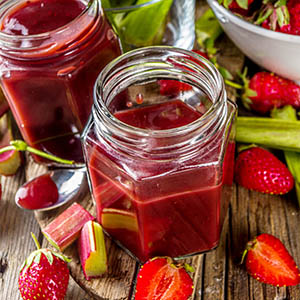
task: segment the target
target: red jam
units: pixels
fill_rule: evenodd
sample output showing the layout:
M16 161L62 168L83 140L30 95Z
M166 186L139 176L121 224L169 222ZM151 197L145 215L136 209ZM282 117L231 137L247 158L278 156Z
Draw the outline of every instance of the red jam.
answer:
M55 183L51 178L49 174L45 174L34 179L30 181L24 185L17 191L16 196L16 200L18 205L26 209L39 209L48 207L54 204L58 201L59 196L57 187Z
M50 36L47 40L31 37L30 43L37 44L35 52L29 49L10 52L4 49L0 51L0 66L2 86L23 137L29 145L60 157L82 162L83 158L80 140L80 134L88 119L93 101L92 93L94 83L99 73L105 65L120 54L119 43L111 28L102 15L95 16L91 13L86 11L86 6L83 2L76 0L34 0L20 2L7 12L0 22L0 30L13 36L21 35L46 34ZM34 157L38 161L45 161L39 157Z
M124 162L120 161L118 157L114 157L103 148L96 146L91 151L89 165L90 176L93 188L93 194L97 207L97 218L104 228L114 239L118 241L141 261L145 261L152 257L161 255L175 257L207 251L216 247L219 241L222 220L221 209L226 206L221 197L222 185L218 175L220 171L214 164L209 164L195 168L186 168L181 171L167 173L175 167L171 162L167 162L161 167L165 170L157 169L157 165L153 165L143 162L130 167L134 170L135 181L117 166L122 166ZM199 118L201 114L181 101L172 101L165 103L122 111L115 114L117 118L129 125L145 129L153 129L158 130L174 128L188 124ZM215 151L198 160L200 164L215 158ZM233 162L233 153L227 152L226 163Z
M46 0L40 1L34 0L32 1L27 1L16 7L14 11L4 18L1 25L1 31L15 35L30 35L42 33L54 30L67 24L76 18L85 9L85 5L81 1L67 0L62 1L60 0ZM33 18L33 13L37 14Z

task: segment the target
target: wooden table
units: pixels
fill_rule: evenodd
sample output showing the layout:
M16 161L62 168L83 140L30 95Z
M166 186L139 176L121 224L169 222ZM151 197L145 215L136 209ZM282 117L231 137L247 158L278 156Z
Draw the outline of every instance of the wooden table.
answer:
M248 240L261 233L270 233L281 239L300 267L300 245L299 241L300 215L295 194L291 193L287 196L271 196L249 191L239 186L234 186L228 213L224 225L220 244L217 249L206 254L196 256L187 260L196 269L193 274L195 290L192 299L197 300L289 300L300 300L300 287L278 288L260 283L248 276L243 265L239 264L243 250ZM48 243L41 233L37 219L41 222L45 222L45 216L21 210L14 204L14 195L19 186L25 181L39 173L44 172L43 168L33 165L30 160L25 167L21 168L15 176L9 177L1 176L1 181L3 194L0 203L0 300L16 300L21 299L18 290L18 271L21 264L31 251L36 249L30 235L30 231L36 235L42 246L49 247ZM134 281L138 265L112 242L108 239L107 243L110 260L109 278L94 284L85 282L78 266L78 259L71 248L67 254L74 256L71 266L71 273L80 285L86 289L87 286L98 287L98 299L134 300ZM82 289L71 277L66 300L81 300L94 299L95 291L89 289L89 293ZM231 56L229 68L240 68L242 63L241 56L232 51L232 45L221 49L222 58Z

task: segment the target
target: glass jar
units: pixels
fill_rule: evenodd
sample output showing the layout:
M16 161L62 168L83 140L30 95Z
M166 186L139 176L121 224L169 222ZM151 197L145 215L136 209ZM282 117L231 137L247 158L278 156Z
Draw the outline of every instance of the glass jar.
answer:
M153 0L139 1L137 5L135 1L124 1L102 0L102 4L104 11L121 41L123 51L126 52L133 49L141 47L157 45L167 45L187 49L193 49L195 37L195 0Z
M97 80L94 91L94 104L91 117L84 131L82 138L90 186L97 212L97 218L106 232L129 253L141 262L155 256L168 256L178 258L200 253L214 248L218 245L222 226L230 197L225 188L232 186L234 155L234 124L236 105L227 99L222 77L214 66L204 58L193 52L177 48L158 46L138 49L127 53L112 62L102 71Z
M93 101L93 87L98 74L107 63L121 54L119 42L116 36L104 17L100 4L100 0L92 0L88 2L76 0L40 0L30 1L8 0L1 3L0 8L0 75L1 85L22 135L25 141L31 146L62 158L72 159L78 162L84 162L80 140L80 135L88 119ZM45 162L39 157L34 158L39 162Z

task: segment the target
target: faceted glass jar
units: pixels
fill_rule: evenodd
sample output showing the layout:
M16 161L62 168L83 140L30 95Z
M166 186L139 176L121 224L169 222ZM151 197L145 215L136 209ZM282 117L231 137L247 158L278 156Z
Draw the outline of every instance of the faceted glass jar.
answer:
M1 3L0 8L0 77L1 85L22 135L26 142L31 146L60 157L74 160L83 163L83 157L80 139L80 135L87 122L93 102L93 86L98 75L105 65L121 54L119 41L103 15L99 0L92 0L88 2L74 0L64 1L39 1L8 0ZM48 17L47 22L34 14L35 21L42 26L46 27L43 32L36 34L23 34L26 28L20 33L16 30L22 27L15 18L16 13L21 20L25 19L30 26L36 23L30 21L30 12L29 8L38 10L43 16L48 13L47 5L58 6L59 13L55 13L52 18ZM71 6L77 1L82 7L79 14L64 25L56 25L56 16L61 21L69 17ZM45 162L39 157L34 158L39 162ZM48 30L54 23L55 29ZM28 30L32 29L28 26Z
M160 46L143 48L126 53L112 62L102 71L97 80L94 92L94 104L91 117L83 134L82 139L90 186L97 212L97 218L107 233L130 254L138 260L143 262L154 256L168 256L179 258L211 250L218 245L222 226L230 195L225 187L232 185L234 154L234 122L236 106L227 99L222 77L210 62L193 52L177 48Z

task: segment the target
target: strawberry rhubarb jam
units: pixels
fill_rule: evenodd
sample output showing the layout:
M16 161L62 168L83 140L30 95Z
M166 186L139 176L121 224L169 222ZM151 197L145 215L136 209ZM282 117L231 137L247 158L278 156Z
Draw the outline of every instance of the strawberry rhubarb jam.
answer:
M132 52L116 60L113 65L106 67L97 80L93 115L84 132L83 142L90 183L97 212L97 218L106 232L130 254L142 262L154 256L169 256L177 258L199 253L213 249L218 245L223 221L231 194L225 188L231 186L234 155L234 143L231 129L234 117L235 106L226 100L226 95L223 89L218 93L212 92L215 82L206 82L207 86L197 82L184 82L191 87L167 96L160 93L160 82L162 69L166 68L169 74L176 73L173 77L164 79L173 85L179 72L183 77L188 73L192 77L197 74L201 76L209 72L204 65L199 66L198 61L211 65L192 52L176 49L153 47ZM212 69L213 80L218 84L221 79L216 70ZM194 64L195 68L187 69L186 64ZM161 57L172 57L171 63ZM130 82L135 74L137 79ZM145 64L149 60L152 64Z
M63 158L73 159L78 162L83 162L81 146L79 136L89 116L93 100L92 93L94 83L99 72L105 65L120 54L119 43L111 28L105 20L98 0L91 0L89 3L77 0L41 0L15 1L9 0L0 6L0 66L1 84L19 128L25 140L29 145ZM42 161L37 156L35 160Z

